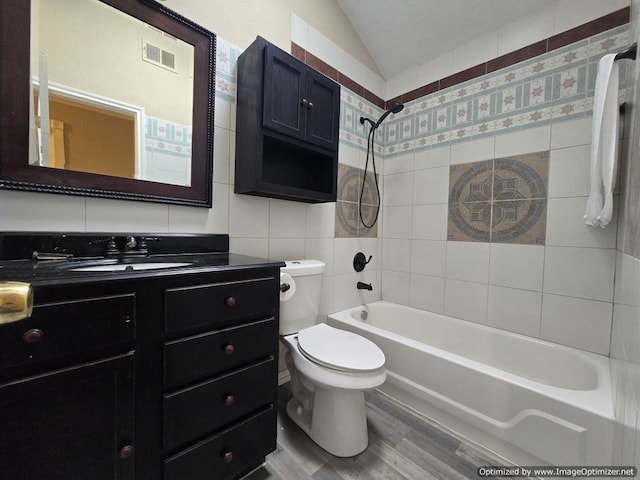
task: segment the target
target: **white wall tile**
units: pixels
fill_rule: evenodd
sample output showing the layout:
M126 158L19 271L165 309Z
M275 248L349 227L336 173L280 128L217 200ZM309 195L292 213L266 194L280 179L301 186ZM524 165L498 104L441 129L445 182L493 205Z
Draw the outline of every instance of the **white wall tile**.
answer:
M588 117L564 122L554 122L551 127L551 148L553 149L585 145L590 145L592 141L592 117Z
M412 153L391 157L384 159L384 174L387 175L401 173L412 172L414 169L414 156L413 151Z
M441 277L436 277L423 275L411 274L410 279L410 285L409 306L423 310L438 313L444 313L444 305L445 279Z
M444 313L453 317L478 323L486 323L488 285L455 280L451 279L447 279L445 285L445 302Z
M308 27L308 45L305 49L330 65L337 65L338 61L338 48L336 44L323 34L310 25Z
M86 231L86 199L82 197L4 190L0 189L0 228L4 231ZM105 200L109 205L116 201ZM129 207L131 202L126 202Z
M385 192L382 199L383 206L391 206L412 205L413 190L413 172L407 172L409 173L404 173L389 175L385 175L383 182Z
M229 184L230 182L230 131L219 127L214 127L214 151L213 174L213 178L214 182Z
M419 86L428 85L428 84L448 76L454 73L453 60L453 51L443 53L443 54L438 57L428 62L417 67L417 82Z
M495 136L495 154L496 158L500 158L511 155L515 155L542 151L549 150L550 142L550 136L551 126L543 126Z
M629 0L608 0L604 2L600 0L562 0L557 3L554 32L557 34L583 24L617 10L627 7L630 3Z
M490 261L489 284L536 291L542 291L545 248L543 246L506 244L491 244L490 251Z
M269 239L265 237L261 238L249 238L233 237L230 237L230 252L243 255L247 255L262 258L269 258Z
M451 165L455 164L459 164L491 159L495 158L495 137L487 137L478 140L474 140L455 144L451 147L451 157L450 161Z
M389 239L385 238L382 242L382 269L387 270L393 270L405 272L411 272L411 240L397 239Z
M333 265L334 263L334 239L328 238L305 238L305 246L304 259L312 259L321 261L326 264L323 274L325 277L333 275L334 271Z
M386 86L385 99L391 99L409 91L413 90L419 87L417 77L417 67L413 66L403 71L392 77L387 79Z
M366 158L366 152L359 149L353 147L344 143L340 143L338 149L339 163L342 164L362 169L364 169Z
M638 342L640 338L640 307L618 304L614 304L613 311L612 340L611 356L623 360L629 361L638 364L640 363L640 352L637 347Z
M502 55L514 51L552 36L554 32L555 5L549 5L538 12L523 19L515 22L508 23L498 30L498 55Z
M168 205L169 223L169 232L182 233L216 233L223 234L228 233L229 207L229 185L220 183L214 183L213 188L213 207L208 209L174 205Z
M169 222L168 205L152 203L104 199L98 198L86 198L86 230L90 232L107 232L112 231L137 232L169 232Z
M444 277L446 270L446 260L447 242L443 241L419 240L411 240L411 272L417 274Z
M333 201L329 203L323 203L307 205L306 210L306 237L312 237L333 238L335 233L335 211L336 205Z
M555 247L545 247L545 272L543 292L608 302L612 302L613 298L613 282L615 263L616 250L592 248Z
M498 57L498 36L497 31L495 31L476 38L460 47L453 49L453 69L455 73Z
M304 238L306 229L306 205L302 203L282 200L269 199L269 234L270 238Z
M590 145L585 145L574 147L551 150L549 164L549 171L548 198L584 196L588 196L590 192Z
M447 166L415 171L413 175L413 205L428 204L448 203L449 187L449 172L450 168Z
M410 274L406 272L401 272L382 269L382 300L383 300L404 305L409 305L410 281Z
M385 238L395 238L410 239L412 230L412 216L413 206L392 206L383 208L383 221L382 236Z
M542 303L542 293L525 290L490 285L489 290L488 301L487 324L502 329L534 337L538 337L540 332L540 327Z
M621 252L617 252L615 282L615 294L614 303L634 306L640 306L640 260L630 255Z
M325 276L322 280L322 287L320 303L319 310L319 315L326 315L335 312L333 297L333 290L334 278Z
M435 204L433 205L417 205L413 207L413 213L412 238L417 239L440 240L447 240L448 204Z
M308 24L298 16L292 13L291 36L291 41L295 43L303 48L307 49L308 45Z
M277 238L271 237L269 240L269 251L268 258L272 260L279 260L281 261L305 259L305 242L298 238Z
M588 197L574 197L572 198L557 198L548 200L547 209L547 222L546 245L553 246L615 248L616 242L617 209L614 210L614 217L610 225L604 228L590 226L585 224L584 215Z
M231 118L232 102L221 98L215 98L214 126L229 130L231 129L235 130L235 121L232 125Z
M553 342L563 344L601 354L608 355L609 351L612 311L612 304L608 303L556 295L543 294L543 300L541 330L541 338Z
M447 242L446 255L446 277L449 279L454 279L487 284L489 276L489 264L490 244L479 242L455 242L451 241Z
M418 170L442 166L446 166L450 164L451 147L447 146L420 151L415 153L414 163L415 165L415 170Z
M229 233L231 237L248 237L252 238L269 236L269 200L246 195L232 194L230 196L229 227Z

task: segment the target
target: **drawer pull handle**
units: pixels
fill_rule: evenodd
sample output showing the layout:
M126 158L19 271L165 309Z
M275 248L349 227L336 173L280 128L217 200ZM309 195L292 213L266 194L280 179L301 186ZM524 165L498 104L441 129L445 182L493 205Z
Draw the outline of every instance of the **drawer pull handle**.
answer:
M226 298L225 301L226 306L231 307L235 306L236 304L236 299L232 296L230 296Z
M235 348L232 344L228 344L224 346L224 353L228 356L232 355L234 353L235 349Z
M234 396L230 395L226 395L224 399L224 401L225 405L229 407L234 405L235 400Z
M24 333L23 338L25 342L30 343L34 343L38 342L42 339L44 334L41 330L37 329L31 329Z
M232 452L227 450L223 450L222 455L223 459L225 463L229 463L233 460L233 456Z
M130 457L133 453L134 449L132 445L126 445L120 450L119 454L119 458L122 459L126 459Z

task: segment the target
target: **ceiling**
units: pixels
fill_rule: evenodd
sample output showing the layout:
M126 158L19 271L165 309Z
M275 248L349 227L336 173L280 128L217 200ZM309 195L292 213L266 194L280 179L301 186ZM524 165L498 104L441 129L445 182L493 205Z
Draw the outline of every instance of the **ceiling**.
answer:
M337 0L374 60L384 78L388 79L414 65L423 64L470 41L474 38L498 29L504 25L539 12L547 5L558 0L341 0Z

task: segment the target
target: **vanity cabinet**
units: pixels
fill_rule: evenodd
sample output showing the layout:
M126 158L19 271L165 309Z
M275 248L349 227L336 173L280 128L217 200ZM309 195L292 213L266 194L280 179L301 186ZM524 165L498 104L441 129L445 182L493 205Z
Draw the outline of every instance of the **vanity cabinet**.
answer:
M58 300L35 305L31 318L14 323L0 326L0 454L0 477L4 480L65 480L76 478L134 480L134 382L135 294L124 293L110 296Z
M163 397L163 480L202 479L227 479L235 477L262 463L266 454L275 449L277 386L278 319L279 299L278 293L279 279L274 270L269 277L259 272L230 281L221 281L166 289Z
M258 37L238 59L238 101L237 108L235 192L314 203L335 201L338 155L340 100L340 86L336 83L262 38Z

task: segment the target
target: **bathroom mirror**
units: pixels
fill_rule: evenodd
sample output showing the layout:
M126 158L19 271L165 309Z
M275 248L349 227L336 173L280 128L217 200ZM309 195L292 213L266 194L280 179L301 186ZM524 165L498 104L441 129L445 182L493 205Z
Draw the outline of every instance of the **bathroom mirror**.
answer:
M149 201L211 207L215 60L215 35L152 0L3 0L0 4L0 188Z

